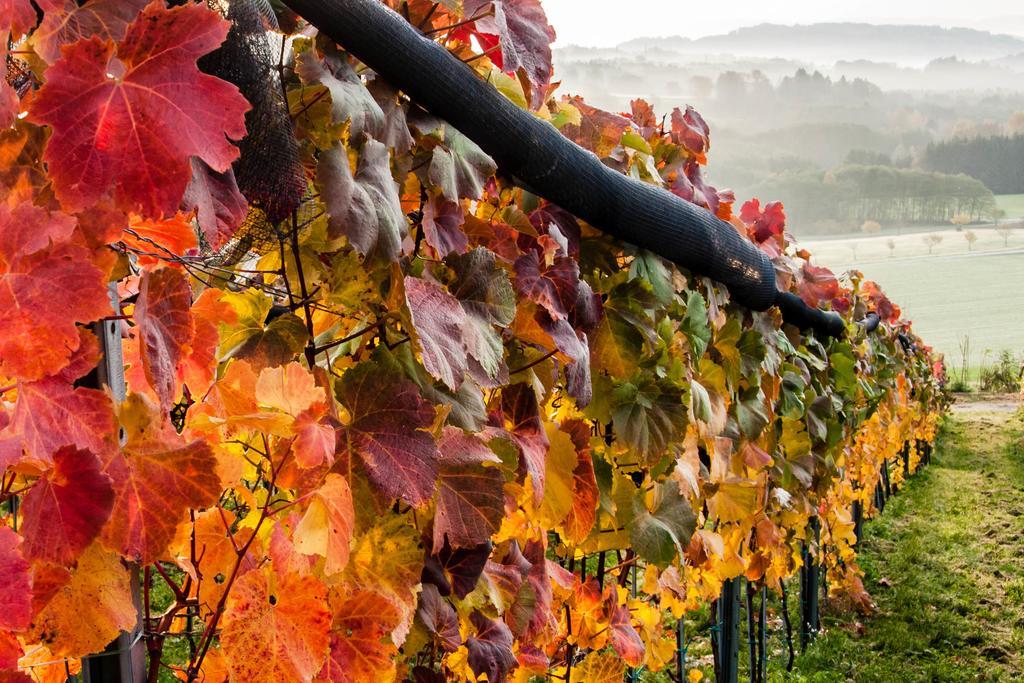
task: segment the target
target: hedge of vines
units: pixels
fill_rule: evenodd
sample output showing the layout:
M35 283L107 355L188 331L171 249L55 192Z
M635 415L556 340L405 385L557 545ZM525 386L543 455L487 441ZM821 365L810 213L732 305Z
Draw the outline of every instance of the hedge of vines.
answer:
M549 47L555 36L536 0L390 0L390 4L504 93L621 172L664 188L719 215L773 258L780 286L848 320L846 339L822 341L783 324L777 312L755 313L732 304L725 289L600 233L512 183L472 141L417 107L295 16L278 8L274 71L297 143L295 201L284 216L231 170L246 136L247 101L235 86L196 67L225 40L230 22L204 4L52 0L0 2L9 78L0 87L0 388L1 392L0 665L6 680L61 680L142 618L151 676L210 681L520 680L547 675L583 681L620 679L626 667L664 668L675 654L674 622L716 596L724 580L740 576L773 589L798 570L805 541L827 569L830 590L869 610L854 547L852 503L869 510L881 463L909 440L931 441L943 404L941 364L879 288L855 272L839 280L789 237L782 205L736 200L703 180L710 129L690 107L659 116L641 99L617 115L555 92ZM128 394L96 382L98 320L121 330ZM884 319L878 332L866 336L857 323L870 311ZM256 250L252 232L268 224L273 238ZM820 543L807 532L814 517L821 521Z

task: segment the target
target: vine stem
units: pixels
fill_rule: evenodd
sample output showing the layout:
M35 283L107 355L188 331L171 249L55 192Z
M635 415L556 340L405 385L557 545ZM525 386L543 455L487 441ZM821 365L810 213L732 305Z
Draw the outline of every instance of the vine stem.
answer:
M269 501L261 507L260 516L249 537L244 544L236 549L236 559L230 575L225 583L223 592L197 647L198 654L186 670L186 680L191 683L197 680L200 669L211 644L224 611L228 597L236 579L243 560L253 542L259 534L262 526L270 514ZM287 459L287 451L277 468L271 467L271 478L268 484L268 490L272 492L275 487L277 478Z

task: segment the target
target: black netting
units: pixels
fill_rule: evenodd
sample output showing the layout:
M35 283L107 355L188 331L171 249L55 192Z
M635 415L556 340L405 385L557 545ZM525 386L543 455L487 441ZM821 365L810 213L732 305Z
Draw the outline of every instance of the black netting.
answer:
M226 40L219 49L199 60L200 67L206 72L236 85L252 107L246 116L247 136L239 142L240 156L233 168L239 188L250 204L249 213L231 241L216 254L210 254L221 262L234 263L251 253L265 253L293 228L293 212L297 214L296 224L301 227L313 219L316 207L309 198L306 181L278 69L280 55L272 48L271 39L278 26L268 0L232 0L225 15L232 24ZM215 0L209 0L210 7L223 13L223 4Z

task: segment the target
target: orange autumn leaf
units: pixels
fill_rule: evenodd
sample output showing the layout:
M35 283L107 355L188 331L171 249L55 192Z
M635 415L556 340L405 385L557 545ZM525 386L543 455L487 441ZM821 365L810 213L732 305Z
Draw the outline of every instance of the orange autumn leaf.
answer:
M42 609L34 615L29 631L32 637L45 641L56 656L74 657L100 651L123 630L131 629L137 621L137 611L131 597L129 574L114 553L105 549L98 543L94 543L82 553L67 583L60 587Z
M323 484L314 494L294 533L295 547L299 552L318 555L325 558L324 572L327 576L331 576L343 570L348 562L355 518L351 493L348 482L339 474L332 473L327 475Z
M224 614L221 643L234 680L256 683L276 683L280 681L309 681L320 669L328 653L330 620L325 585L315 577L290 574L279 576L270 568L251 571L239 578L230 594Z
M357 590L350 593L346 591L335 609L330 636L330 653L322 669L317 676L318 683L356 683L369 680L387 680L395 675L393 658L397 651L387 634L399 624L400 616L395 606L384 596L371 590Z

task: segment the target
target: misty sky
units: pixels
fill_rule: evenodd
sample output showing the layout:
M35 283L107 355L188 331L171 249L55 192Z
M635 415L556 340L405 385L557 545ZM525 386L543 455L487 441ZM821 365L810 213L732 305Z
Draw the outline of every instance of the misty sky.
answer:
M541 0L550 20L558 33L558 45L577 44L599 46L609 46L640 36L680 35L694 37L726 32L739 27L766 22L787 24L841 21L855 21L873 23L926 24L975 28L1024 36L1024 4L1017 0L879 0L836 2L817 0L779 0L773 3L762 0L705 0L701 3L682 0Z

